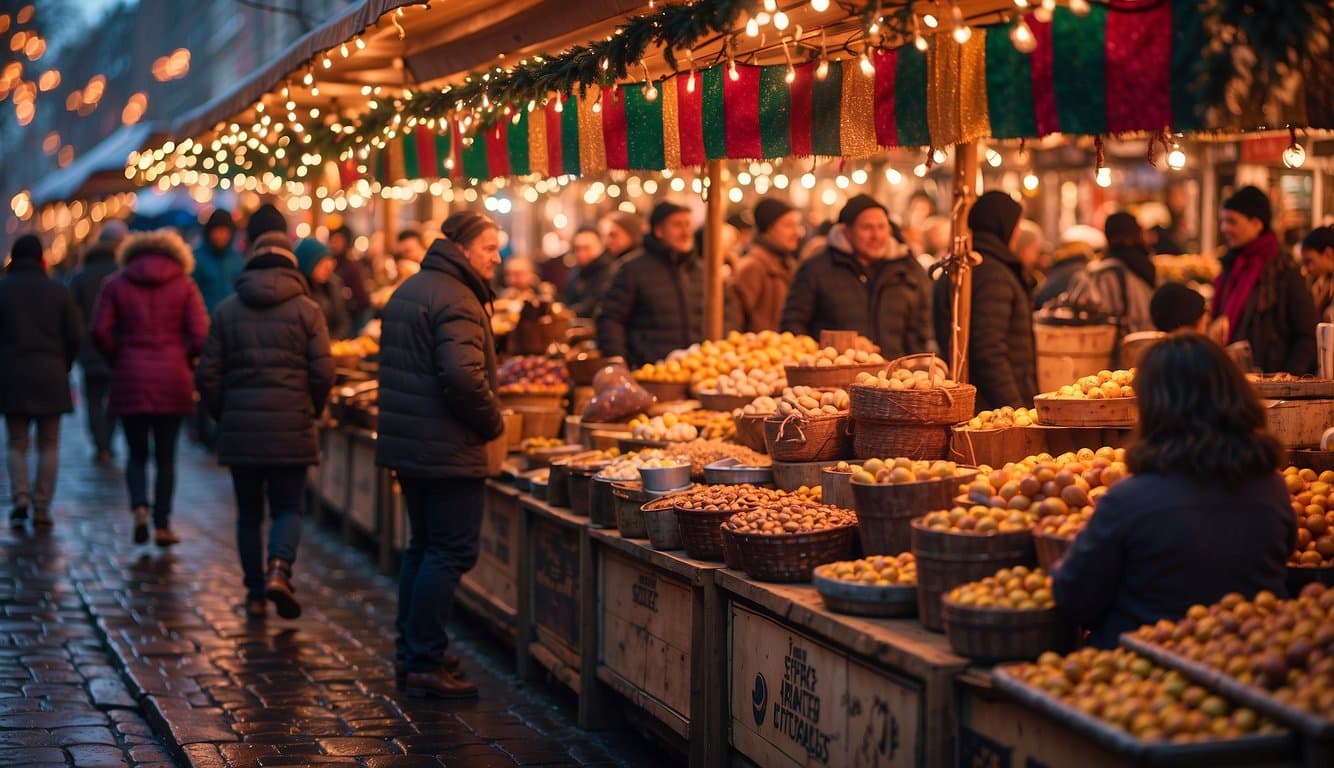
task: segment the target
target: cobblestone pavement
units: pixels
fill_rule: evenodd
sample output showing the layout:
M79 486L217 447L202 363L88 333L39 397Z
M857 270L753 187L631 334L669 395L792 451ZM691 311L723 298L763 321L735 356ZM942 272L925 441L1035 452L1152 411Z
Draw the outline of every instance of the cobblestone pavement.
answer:
M462 702L423 701L397 695L392 674L394 583L375 570L366 556L308 522L294 580L305 611L298 621L270 620L257 626L242 619L239 567L232 542L234 517L229 476L194 446L181 445L174 526L185 541L169 552L133 545L120 471L92 466L82 427L71 417L63 423L61 472L53 513L57 524L51 533L3 530L0 537L0 765L141 766L189 765L210 768L254 766L474 767L529 765L666 766L665 756L629 732L582 732L572 725L572 703L561 691L519 684L494 639L466 626L459 627L452 648L462 655L467 676L480 685L480 699Z

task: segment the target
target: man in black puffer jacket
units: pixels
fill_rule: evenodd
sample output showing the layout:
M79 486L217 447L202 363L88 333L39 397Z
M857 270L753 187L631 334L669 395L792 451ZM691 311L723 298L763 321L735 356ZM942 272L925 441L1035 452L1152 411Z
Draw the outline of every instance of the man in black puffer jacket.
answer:
M436 240L428 250L419 273L409 278L394 293L383 311L379 380L379 415L376 464L395 470L403 491L410 527L410 542L400 572L396 659L398 684L410 696L467 697L477 694L476 686L454 676L460 660L446 653L449 641L447 630L458 580L477 563L485 478L489 473L487 443L501 437L503 425L496 389L495 346L486 307L492 299L489 283L499 262L499 227L485 215L465 211L450 216L441 227L445 238Z
M247 593L246 612L254 620L265 616L265 598L273 601L280 616L294 619L301 613L289 580L301 533L301 513L308 467L320 462L316 421L333 386L334 370L326 321L318 305L311 298L286 234L273 232L259 236L236 283L236 293L222 301L214 313L207 342L196 372L196 384L206 408L219 425L217 449L219 463L230 467L238 506L237 540ZM266 580L261 536L266 491L272 520L268 544L268 575Z
M685 348L704 339L705 270L694 250L691 216L688 208L665 201L657 204L650 214L650 234L646 235L641 249L624 257L615 271L597 317L597 338L599 349L608 357L621 356L631 368L663 359L673 350Z
M975 408L979 411L1007 406L1030 406L1037 391L1036 356L1032 322L1032 282L1027 273L1035 264L1022 264L1011 248L1023 210L1021 205L1003 191L989 191L980 196L969 212L968 223L973 235L973 250L982 255L982 262L972 270L971 324L967 358L969 381L977 387ZM948 275L936 281L933 308L935 327L943 355L950 359L952 293Z

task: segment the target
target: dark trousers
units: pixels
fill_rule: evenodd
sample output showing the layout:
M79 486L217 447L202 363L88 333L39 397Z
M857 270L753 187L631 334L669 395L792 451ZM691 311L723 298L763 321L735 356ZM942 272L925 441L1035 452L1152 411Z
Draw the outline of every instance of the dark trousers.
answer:
M59 462L59 438L61 419L60 415L27 416L7 413L4 418L7 431L7 468L10 480L12 501L15 507L31 505L40 510L46 510L50 508L55 487ZM27 459L31 438L31 431L35 424L37 435L37 471L35 480L30 476Z
M98 452L111 452L116 420L109 412L108 405L112 377L108 374L90 373L85 369L83 373L83 390L86 402L88 431Z
M120 416L129 450L126 472L126 477L132 509L152 507L154 527L164 528L169 526L175 481L175 455L177 439L182 420L181 415L147 414L128 414ZM148 497L147 468L151 438L155 468L154 497L151 503Z
M306 483L307 470L306 466L232 466L231 471L238 511L236 537L248 598L263 598L265 582L265 557L262 535L266 496L268 502L271 524L268 540L268 558L278 558L291 563L295 562L302 531L302 507Z
M440 668L449 642L446 629L452 615L455 593L460 577L475 565L478 557L484 498L484 479L428 479L399 477L410 523L410 543L403 555L399 581L396 658L410 672L429 672Z

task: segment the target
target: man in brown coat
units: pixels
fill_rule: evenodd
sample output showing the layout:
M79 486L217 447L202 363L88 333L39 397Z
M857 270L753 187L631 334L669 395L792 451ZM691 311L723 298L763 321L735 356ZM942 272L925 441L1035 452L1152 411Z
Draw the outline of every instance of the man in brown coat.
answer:
M738 264L732 285L741 317L741 332L755 332L779 329L782 312L795 269L797 251L800 246L803 233L800 213L785 201L774 198L764 198L754 207L755 234L750 247Z

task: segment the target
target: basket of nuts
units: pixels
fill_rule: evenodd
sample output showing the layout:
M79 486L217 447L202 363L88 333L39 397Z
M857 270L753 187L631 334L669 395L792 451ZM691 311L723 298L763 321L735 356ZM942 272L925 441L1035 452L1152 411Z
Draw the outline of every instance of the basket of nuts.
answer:
M852 556L856 545L857 517L852 511L820 504L789 496L780 505L735 513L721 527L722 538L735 547L739 568L755 579L774 582L808 582L815 567Z
M827 608L835 612L853 615L879 617L911 616L917 613L916 560L910 551L894 556L875 555L852 561L840 561L819 566L814 570L813 581Z
M764 421L765 439L768 454L776 460L786 462L809 462L834 460L851 455L852 435L847 412L849 396L841 390L822 390L806 387L790 387L785 389L776 414Z
M785 365L785 375L789 386L826 387L845 388L861 373L874 373L886 366L886 361L879 353L863 349L850 349L840 353L835 347L826 346L818 352L798 358L797 365Z
M774 503L780 498L775 491L748 485L701 486L672 496L682 543L689 557L709 561L723 561L724 553L720 525L735 513L754 509Z
M1073 648L1077 635L1076 629L1057 614L1052 593L1050 576L1042 569L1017 566L999 570L995 575L956 587L943 597L943 617L946 634L953 649L962 655L990 661L1032 659L1047 651L1066 651Z

